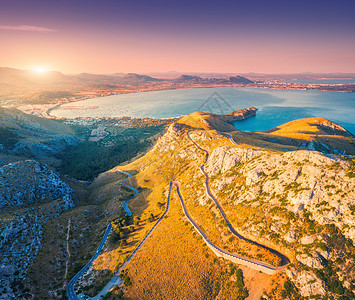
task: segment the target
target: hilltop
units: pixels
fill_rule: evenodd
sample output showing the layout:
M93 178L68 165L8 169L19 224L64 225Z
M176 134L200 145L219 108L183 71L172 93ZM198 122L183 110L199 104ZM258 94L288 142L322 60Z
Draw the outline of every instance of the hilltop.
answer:
M277 151L288 151L304 149L305 150L314 150L329 154L331 153L336 154L355 155L355 140L353 135L341 126L331 121L321 118L306 118L292 121L264 132L247 132L237 131L231 132L234 138L247 145Z
M4 166L4 198L11 196L18 205L7 205L6 212L2 214L2 235L6 236L14 227L14 247L20 249L19 255L12 258L17 264L26 251L33 253L26 261L26 269L18 273L12 266L1 270L13 280L2 281L7 287L0 292L22 296L21 280L28 292L36 298L60 299L65 293L66 284L93 256L107 226L111 221L125 219L121 227L112 232L97 260L75 285L76 292L93 296L98 293L165 211L170 181L180 181L180 188L188 213L213 244L225 251L272 266L280 271L272 275L218 257L195 230L182 210L180 200L175 187L171 191L169 211L130 262L124 274L124 299L261 299L289 299L321 297L353 299L355 291L354 280L355 230L354 207L355 192L354 171L354 137L339 125L321 118L295 120L266 132L243 132L233 128L231 123L255 115L257 109L249 108L222 115L200 112L158 125L168 127L164 134L158 134L161 127L152 128L150 139L155 142L155 134L160 137L148 151L132 161L123 163L118 169L128 171L133 176L125 183L138 189L139 194L127 204L133 217L125 218L121 201L129 198L132 192L120 183L124 176L113 168L87 183L59 176L42 164L31 160ZM121 127L107 119L90 126L89 133L105 126L110 134L102 138L103 148L109 142L116 143L114 136L129 135L139 140L147 133L145 127L153 122L136 124L140 129ZM233 234L206 190L207 185L223 209L230 224L245 240ZM55 134L55 124L49 120L38 127ZM69 205L64 205L65 195L75 195L78 200ZM106 297L114 300L123 288L117 288ZM23 128L20 124L12 130L20 136ZM206 186L206 178L199 168L203 165L209 180ZM20 115L14 112L13 120L28 117ZM63 127L68 135L74 127ZM32 242L34 251L25 246ZM30 124L38 119L30 117ZM29 180L24 182L25 173Z
M323 118L308 118L304 119L300 119L292 121L274 128L265 132L281 136L293 138L307 139L311 139L317 136L334 136L353 137L353 135L344 128L337 124Z
M262 132L244 132L236 129L233 123L239 121L255 116L257 109L254 107L234 111L227 115L221 115L205 112L198 111L180 118L177 123L196 129L213 130L223 132L227 132L240 141L245 144L263 148L285 151L298 149L317 150L325 153L346 154L355 155L355 142L354 137L351 133L341 126L331 121L321 118L312 118L300 119L289 122L272 129Z
M218 210L206 193L205 179L199 168L205 162L205 170L210 179L209 184L211 191L219 201L234 228L245 237L286 255L291 262L283 272L270 276L216 257L197 234L182 212L177 194L173 192L168 214L128 265L126 274L132 283L124 286L125 296L132 299L148 299L155 297L174 299L215 299L218 294L221 299L245 299L244 289L248 289L249 299L281 299L303 297L307 299L314 296L336 298L341 294L350 299L354 298L353 273L354 262L355 221L353 211L355 191L353 159L349 154L347 158L337 155L330 139L321 152L308 149L309 143L313 142L315 132L341 140L345 147L351 148L355 139L338 125L324 119L313 119L299 120L280 126L280 135L273 134L279 129L263 133L229 132L234 140L216 130L224 116L197 112L172 124L164 135L146 155L127 165L119 167L135 175L131 185L141 188L142 193L128 203L133 215L139 217L146 231L151 227L149 219L152 214L157 220L163 212L162 206L167 200L168 185L171 180L178 180L190 215L205 232L210 240L225 250L276 265L280 263L279 259L267 249L235 238L225 225ZM93 296L103 281L100 276L113 257L121 259L134 244L135 234L128 234L126 245L115 246L103 254L77 288ZM287 136L285 132L301 133L305 136L295 138ZM242 272L243 283L236 278L235 267ZM204 154L192 141L209 153L208 160ZM310 127L321 126L316 131L308 132ZM198 126L191 120L191 116L196 118ZM118 268L111 264L111 270Z
M236 129L232 122L239 120L239 121L256 115L256 110L255 106L250 108L234 111L227 115L219 115L211 113L198 111L183 117L177 121L177 123L186 125L193 128L198 128L208 130L215 130L227 132L233 131L237 130Z
M63 150L70 145L77 145L79 140L72 128L56 120L47 119L27 114L13 108L11 109L0 107L0 164L3 164L29 158L46 159Z
M155 81L161 81L160 79L154 78L150 76L146 75L137 74L133 73L127 73L123 78L128 80L129 81L140 81L144 82Z

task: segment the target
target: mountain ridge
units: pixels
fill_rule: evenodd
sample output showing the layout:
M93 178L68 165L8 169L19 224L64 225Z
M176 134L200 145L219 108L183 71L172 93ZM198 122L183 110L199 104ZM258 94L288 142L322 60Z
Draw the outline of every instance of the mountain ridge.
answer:
M354 293L355 272L350 272L355 265L353 257L355 253L354 184L353 137L341 126L322 118L300 119L279 126L269 132L244 132L228 126L228 131L222 132L221 127L254 115L257 108L236 110L227 116L200 112L183 117L170 125L164 134L145 155L119 168L133 175L127 182L141 192L127 204L134 217L120 231L118 239L112 234L98 258L75 286L76 292L94 296L144 236L164 212L171 180L179 180L185 203L190 216L213 243L224 251L272 264L277 262L273 254L262 248L232 236L215 203L206 192L206 179L199 166L205 163L204 169L209 178L209 187L237 232L249 239L276 250L290 258L291 263L284 272L269 276L241 265L220 259L207 248L183 215L177 194L172 192L169 211L129 264L124 274L130 279L131 285L124 285L125 296L136 299L157 297L171 299L178 295L187 299L215 299L219 294L222 299L230 299L230 295L259 299L263 297L282 299L301 296L307 299L313 295L336 297L341 290L350 300ZM43 220L39 222L28 221L21 225L21 216L10 222L16 230L16 247L27 244L18 238L20 230L28 231L28 240L33 240L39 259L33 262L31 257L26 264L30 271L27 276L22 272L19 279L37 283L40 289L30 291L39 298L61 298L60 289L67 279L53 273L43 278L43 268L49 268L63 275L64 265L68 267L69 276L73 276L94 252L106 225L123 214L121 199L127 199L131 196L121 183L122 178L114 169L99 176L90 186L67 178L80 196L79 207L62 213L62 202L51 201L40 203L40 217L22 207L17 207L18 212L28 215L28 220ZM11 195L11 188L22 189L15 179L5 183ZM56 266L46 263L49 253L56 253ZM42 184L40 179L29 184L28 191L37 184ZM45 225L44 235L33 234ZM71 257L62 249L67 242ZM118 292L119 288L107 296L113 299ZM15 123L26 119L19 113ZM339 144L348 149L344 157ZM15 165L38 165L30 161ZM242 274L243 282L238 281L235 274ZM47 294L46 288L50 281L53 286ZM30 248L21 247L22 256ZM7 268L11 278L15 271ZM339 264L339 257L344 258L344 264ZM6 225L4 232L8 233L10 227ZM56 122L46 127L49 131ZM208 158L201 149L208 151ZM189 134L198 147L189 139ZM285 286L293 286L290 291Z

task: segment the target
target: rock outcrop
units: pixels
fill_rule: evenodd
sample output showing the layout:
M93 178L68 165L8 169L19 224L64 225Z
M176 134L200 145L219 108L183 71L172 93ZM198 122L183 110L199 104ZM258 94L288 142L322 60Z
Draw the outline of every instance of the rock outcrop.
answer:
M352 163L334 155L325 155L321 152L302 150L279 153L229 146L218 146L211 151L205 167L206 172L213 178L210 184L212 190L222 202L228 203L230 216L240 208L245 211L246 207L264 216L255 220L255 215L247 217L241 229L254 239L261 241L273 241L273 245L282 244L289 249L296 249L294 258L297 268L287 272L288 277L295 285L302 296L307 297L318 295L333 295L334 291L345 289L347 284L337 283L336 287L327 287L330 281L339 282L339 278L346 277L346 273L342 271L335 272L340 266L339 262L343 260L346 251L351 252L345 244L346 238L352 241L348 243L355 243L355 180L353 174ZM346 255L346 268L350 268L355 265L355 261L350 257ZM354 278L355 274L351 273L350 281ZM327 266L327 271L323 271Z
M71 208L75 206L75 199L73 191L65 182L61 180L58 174L52 171L44 164L31 160L27 160L6 165L0 168L0 212L4 209L12 208L18 206L27 206L35 204L39 204L53 200L62 199L64 200L66 209Z
M76 198L73 191L56 173L52 171L44 164L32 160L28 160L6 165L0 168L0 249L1 254L0 258L0 298L5 299L18 299L31 296L17 288L17 283L25 280L27 270L34 260L40 248L43 234L43 226L49 219L57 217L65 210L72 208L76 205Z
M75 145L79 143L79 140L68 126L57 121L26 114L16 109L8 109L0 107L0 153L15 155L19 156L39 158L47 157L64 150L68 145Z

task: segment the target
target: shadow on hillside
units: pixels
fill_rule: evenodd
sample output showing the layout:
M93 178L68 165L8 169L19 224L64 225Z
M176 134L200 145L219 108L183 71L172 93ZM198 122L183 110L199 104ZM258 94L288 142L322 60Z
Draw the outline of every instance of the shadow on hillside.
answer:
M273 131L270 130L266 132L248 132L236 131L231 133L236 143L240 144L244 144L273 151L283 151L281 152L299 150L314 150L329 154L331 153L353 155L355 154L355 142L354 138L342 136L334 136L322 134L323 135L317 135L313 132L301 132L305 134L309 134L310 139L303 139L280 136L272 134Z

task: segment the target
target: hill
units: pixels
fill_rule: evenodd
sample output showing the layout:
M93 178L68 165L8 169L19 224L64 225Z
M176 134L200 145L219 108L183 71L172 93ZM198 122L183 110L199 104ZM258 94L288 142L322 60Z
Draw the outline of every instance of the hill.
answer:
M24 282L28 277L28 270L35 260L42 243L43 232L43 228L47 221L51 219L56 218L68 209L75 207L76 203L76 198L72 189L61 179L59 175L52 171L45 165L32 160L28 160L6 165L0 168L0 247L2 254L0 260L1 270L0 275L1 291L1 296L7 299L29 298L29 289L24 289Z
M203 80L202 78L198 76L186 75L182 75L174 79L175 82L181 82L190 81L199 82Z
M205 84L241 84L241 85L254 83L254 81L253 81L241 76L232 76L225 78L213 78L215 77L209 78L203 78L199 76L187 75L180 75L180 76L172 80L173 82L178 83L184 83Z
M255 82L247 78L240 76L232 76L227 79L227 80L234 83L245 84L249 84Z
M146 82L155 81L162 81L159 79L157 79L147 75L143 75L132 73L127 73L123 78L128 80L131 81L142 81Z
M186 125L193 128L198 128L208 130L215 130L227 132L233 131L237 130L236 129L232 122L239 120L243 120L252 116L255 116L256 112L256 107L250 107L252 108L243 109L235 111L227 115L219 115L211 113L198 111L183 117L177 121L177 123Z
M281 136L296 138L307 139L311 139L317 136L334 136L353 137L353 135L345 129L339 125L323 118L308 118L304 119L300 119L289 122L267 131L266 132Z
M143 193L128 204L133 215L140 218L146 231L151 227L149 219L152 214L156 220L163 212L162 205L166 203L168 187L171 180L178 180L190 215L211 241L224 250L277 265L279 261L272 249L287 256L291 262L280 274L266 275L252 269L216 257L191 226L182 211L178 195L173 191L168 214L128 265L125 277L131 280L124 287L124 297L132 299L150 299L155 297L171 299L215 299L218 294L220 299L245 299L244 287L248 290L250 299L290 299L320 297L354 299L354 263L355 226L353 200L355 196L354 163L352 156L345 157L307 149L295 138L267 133L232 132L234 139L216 131L212 123L207 123L211 115L199 112L193 114L200 126L194 126L190 118L182 118L176 124L172 124L164 135L146 155L127 165L119 167L135 175L133 185L142 189ZM103 253L78 289L89 293L92 297L103 285L100 277L113 257L121 259L132 246L135 228L127 238L128 244L111 249L109 253ZM322 119L318 120L298 120L300 130L318 123L326 135L330 135L330 128L335 128L333 138L346 138L343 143L353 142L353 138L349 136L339 127ZM201 164L209 179L208 184L211 192L215 195L232 225L248 242L233 235L224 222L218 208L208 195L206 189L206 179L200 168ZM312 133L304 133L302 140L312 141ZM296 122L279 127L289 132ZM237 280L236 269L242 274L243 283ZM284 138L290 142L288 150L282 143ZM89 281L94 275L96 280ZM257 245L248 241L257 241ZM260 147L254 145L260 142Z
M55 71L51 71L43 73L36 73L30 70L21 70L10 68L0 67L0 83L18 86L20 85L39 84L56 84L64 82L70 82L70 76L67 76L59 72Z
M39 117L23 113L16 109L9 109L0 107L0 160L7 162L15 161L21 158L46 158L61 151L70 145L76 145L79 141L72 129L68 126L58 121Z
M314 150L329 154L330 153L336 154L355 155L355 140L353 135L345 129L339 125L323 118L306 118L292 121L264 132L243 132L235 131L231 133L235 139L238 139L241 143L271 150L284 151L298 150L302 149L309 150Z

